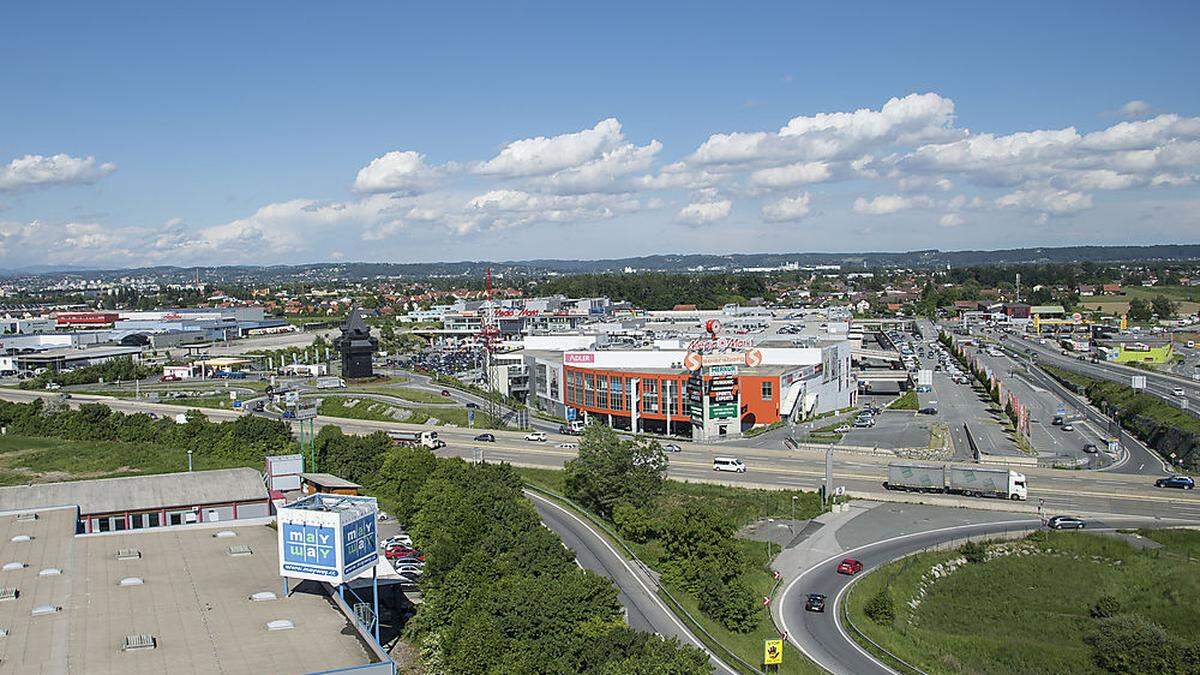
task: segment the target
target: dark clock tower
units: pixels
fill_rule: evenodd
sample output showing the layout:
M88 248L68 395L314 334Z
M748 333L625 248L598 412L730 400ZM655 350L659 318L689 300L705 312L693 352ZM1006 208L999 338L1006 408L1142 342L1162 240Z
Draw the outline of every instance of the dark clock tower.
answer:
M342 359L342 377L350 379L373 377L372 357L378 346L377 340L371 336L370 331L355 306L340 328L342 334L334 340L334 347L340 352Z

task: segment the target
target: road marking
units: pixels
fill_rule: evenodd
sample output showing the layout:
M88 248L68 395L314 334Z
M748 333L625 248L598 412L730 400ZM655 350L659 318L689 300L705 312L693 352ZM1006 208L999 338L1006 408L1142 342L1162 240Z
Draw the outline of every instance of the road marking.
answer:
M526 490L525 494L529 497L540 501L560 511L578 523L585 529L593 533L596 537L621 563L642 589L676 625L681 631L691 639L694 644L709 655L711 659L730 673L737 673L723 662L704 645L645 583L629 564L628 560L615 549L604 536L595 530L572 512L551 500Z

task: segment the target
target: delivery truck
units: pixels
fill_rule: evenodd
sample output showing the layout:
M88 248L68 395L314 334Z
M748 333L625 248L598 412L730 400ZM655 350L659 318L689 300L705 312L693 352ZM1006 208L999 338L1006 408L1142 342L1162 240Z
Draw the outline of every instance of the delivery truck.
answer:
M888 465L888 479L884 487L891 490L955 494L970 496L993 497L1014 500L1027 500L1026 475L1004 467L947 465L894 462Z
M437 431L404 432L402 431L389 431L388 434L394 443L405 445L419 445L431 449L438 449L446 446L445 442L439 439Z

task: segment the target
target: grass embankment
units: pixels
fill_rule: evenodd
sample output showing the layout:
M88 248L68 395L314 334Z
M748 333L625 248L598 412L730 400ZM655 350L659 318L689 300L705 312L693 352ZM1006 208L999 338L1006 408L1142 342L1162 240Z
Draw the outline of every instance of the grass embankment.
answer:
M797 496L795 515L797 519L813 518L821 512L818 495L812 492L759 490L668 480L657 510L663 514L675 508L692 508L700 504L712 504L737 528L767 517L782 519L791 517L792 495ZM696 621L725 647L750 664L761 664L764 639L775 639L779 636L766 607L762 609L757 626L751 632L741 633L730 631L700 610L698 599L663 579L662 583ZM740 580L758 597L770 596L775 582L768 567L770 561L766 542L735 538L729 544L742 550L746 564ZM518 472L531 484L558 494L564 493L563 472L558 470L519 468ZM664 549L656 537L643 544L623 540L644 563L660 572L664 566ZM785 643L784 663L778 672L800 674L819 673L823 672L789 644ZM611 522L589 513L591 519L603 521L614 533L617 527ZM778 553L778 545L772 545L772 554Z
M14 485L187 471L187 455L185 450L152 444L106 441L77 441L52 438L11 435L0 436L0 485ZM250 465L197 455L193 458L194 470L205 470ZM254 466L260 469L262 462L258 461Z
M915 390L910 390L899 396L888 404L887 408L893 410L905 410L916 411L919 407L919 401L918 396Z
M1103 410L1114 411L1120 424L1161 455L1187 470L1200 470L1200 419L1156 396L1138 391L1119 383L1096 379L1074 372L1050 366L1042 366L1043 370L1070 388L1085 395L1092 404Z
M1200 548L1200 531L1146 531L1147 536L1166 545L1160 550L1136 550L1124 541L1104 536L1078 533L1039 532L1026 539L988 546L990 561L963 563L959 550L925 553L889 564L856 583L848 599L848 611L855 625L884 647L906 661L932 673L970 672L1003 674L1105 672L1097 663L1097 648L1087 642L1102 626L1093 613L1103 597L1111 598L1110 613L1136 615L1161 627L1167 634L1187 643L1195 641L1195 627L1200 624L1200 574L1196 555ZM866 616L865 605L883 589L893 600L895 619L879 625ZM932 570L942 564L940 579Z
M412 424L426 424L435 419L438 426L448 426L469 427L468 413L466 408L453 408L413 407L399 406L370 399L358 398L348 395L329 396L325 394L318 409L318 415L373 421L392 422L400 422ZM474 416L474 428L493 428L490 417L477 409ZM398 411L409 411L407 416Z

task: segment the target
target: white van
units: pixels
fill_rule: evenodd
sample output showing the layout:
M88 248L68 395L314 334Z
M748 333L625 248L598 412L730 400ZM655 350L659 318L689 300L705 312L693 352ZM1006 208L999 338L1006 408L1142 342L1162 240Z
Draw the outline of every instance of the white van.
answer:
M726 471L740 473L746 473L746 466L742 460L738 458L726 457L715 457L713 461L713 471Z

